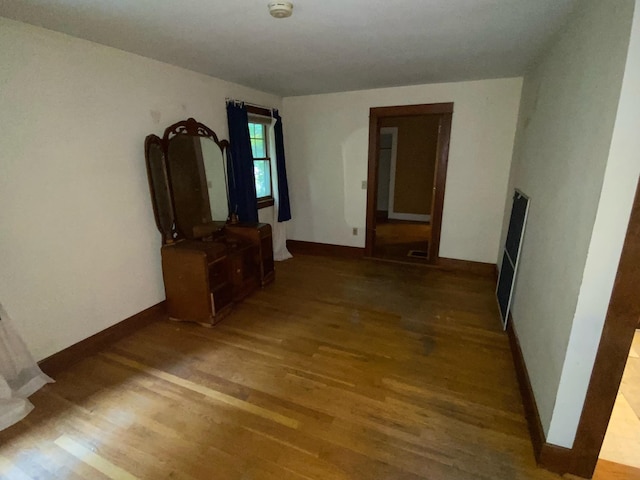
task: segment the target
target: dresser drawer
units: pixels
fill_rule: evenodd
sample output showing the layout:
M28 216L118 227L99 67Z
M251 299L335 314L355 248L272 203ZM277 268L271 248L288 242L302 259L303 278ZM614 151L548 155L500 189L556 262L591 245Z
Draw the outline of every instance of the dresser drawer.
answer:
M222 285L228 282L228 270L226 264L228 263L224 260L220 260L215 262L208 265L208 269L209 285L211 292L218 288Z

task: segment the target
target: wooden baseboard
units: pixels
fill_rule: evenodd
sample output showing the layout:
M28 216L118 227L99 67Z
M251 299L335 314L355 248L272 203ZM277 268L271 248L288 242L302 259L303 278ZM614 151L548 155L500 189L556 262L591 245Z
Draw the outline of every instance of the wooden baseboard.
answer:
M507 332L519 386L536 460L539 466L559 474L569 473L571 468L573 450L547 443L532 387L518 337L513 327L513 318L509 312Z
M294 240L287 240L287 247L291 253L296 254L342 257L353 258L364 258L365 249L363 248ZM441 268L446 270L457 271L463 271L493 278L497 280L497 268L496 264L478 262L446 258L439 258L437 265L428 265L428 266Z
M440 257L437 262L438 266L444 269L455 271L463 271L497 279L497 268L496 264L471 261L447 258Z
M84 358L94 354L108 346L138 330L158 320L166 317L166 307L165 300L138 313L106 329L40 361L39 365L44 372L52 376L56 375Z
M294 240L287 240L287 247L292 254L301 254L323 256L329 256L353 258L364 258L364 248L355 247L320 243Z
M540 455L541 449L546 440L544 430L540 418L530 380L523 356L519 340L513 326L513 319L510 312L507 327L507 331L512 355L517 377L522 400L536 458Z
M568 473L576 473L571 471L573 455L573 450L544 442L542 446L539 455L536 459L539 466L546 469L561 475Z

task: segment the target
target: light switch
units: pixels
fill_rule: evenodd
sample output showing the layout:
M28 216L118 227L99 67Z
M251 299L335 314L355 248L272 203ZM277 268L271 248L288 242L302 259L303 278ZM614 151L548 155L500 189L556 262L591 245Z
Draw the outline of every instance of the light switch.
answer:
M367 189L367 182L368 181L364 180L362 182L362 189L365 190Z

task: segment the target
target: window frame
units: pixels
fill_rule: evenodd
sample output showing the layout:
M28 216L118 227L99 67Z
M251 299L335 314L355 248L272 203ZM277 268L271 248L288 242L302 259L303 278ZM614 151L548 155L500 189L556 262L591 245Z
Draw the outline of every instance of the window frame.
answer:
M253 157L254 165L256 161L267 161L269 168L269 181L270 195L257 198L257 208L260 209L272 206L274 205L273 186L273 176L272 161L270 153L271 142L270 131L272 120L269 110L252 107L246 107L249 114L248 120L248 124L259 124L264 126L264 133L265 157ZM265 115L266 112L269 116Z

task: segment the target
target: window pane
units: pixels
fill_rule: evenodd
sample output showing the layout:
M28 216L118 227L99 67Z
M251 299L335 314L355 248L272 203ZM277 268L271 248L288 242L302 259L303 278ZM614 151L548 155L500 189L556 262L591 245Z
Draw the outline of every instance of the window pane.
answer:
M256 151L256 147L255 142L257 141L253 138L250 139L251 143L252 154L253 158L257 158L258 156Z
M256 186L256 190L257 198L267 197L271 196L271 183L270 160L254 160L254 171Z
M254 158L267 158L267 129L264 124L258 123L249 122L249 127L250 137L252 149L252 153Z
M256 139L251 141L252 145L252 149L253 157L256 158L262 158L266 157L265 150L264 140L260 139Z

